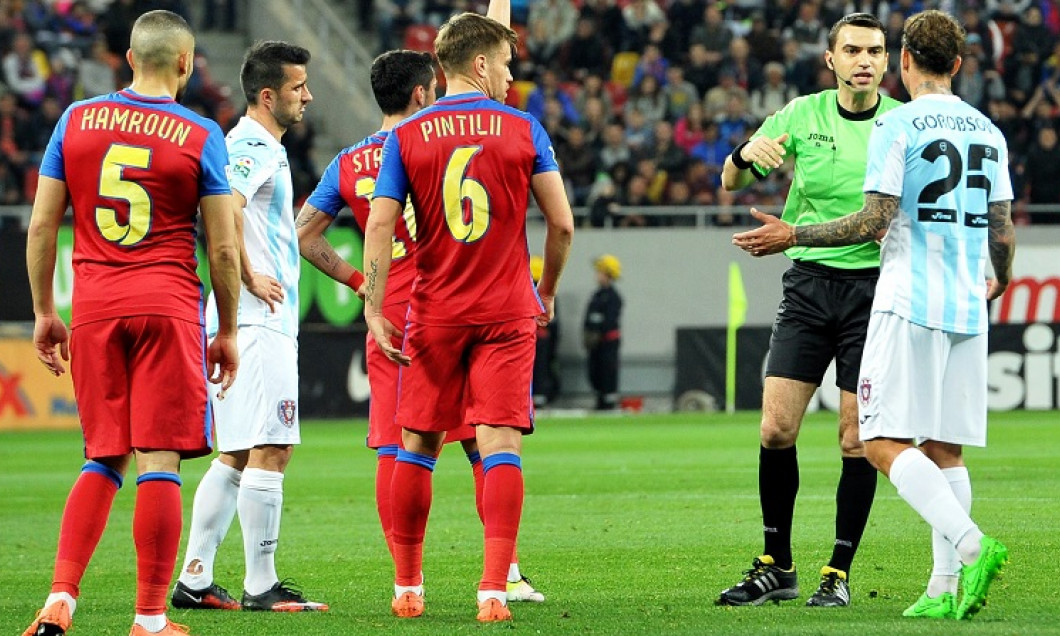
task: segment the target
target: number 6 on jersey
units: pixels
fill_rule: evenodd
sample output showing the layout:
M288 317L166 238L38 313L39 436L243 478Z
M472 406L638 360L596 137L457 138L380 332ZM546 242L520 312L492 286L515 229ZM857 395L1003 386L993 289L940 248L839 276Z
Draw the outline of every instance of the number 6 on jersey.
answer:
M448 227L454 238L465 243L472 243L482 238L488 229L490 221L489 196L482 184L474 179L466 176L472 158L482 150L482 145L461 146L454 149L446 166L443 184L443 203ZM465 211L464 200L468 201L470 208L470 215Z

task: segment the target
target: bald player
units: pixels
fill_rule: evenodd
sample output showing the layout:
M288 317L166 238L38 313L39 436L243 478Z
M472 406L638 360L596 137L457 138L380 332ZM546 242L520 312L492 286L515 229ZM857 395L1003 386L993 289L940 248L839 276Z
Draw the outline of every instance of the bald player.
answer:
M180 460L210 454L213 422L208 382L220 383L222 392L231 386L239 364L236 339L239 284L239 251L230 189L224 172L228 157L221 128L177 103L193 71L194 37L187 23L173 12L152 10L134 22L127 59L134 73L128 89L72 104L56 125L44 157L27 240L27 261L36 320L34 338L39 360L58 377L70 366L83 431L86 462L65 503L50 595L23 636L65 635L78 604L80 582L107 523L112 503L133 456L136 460L136 500L132 531L137 551L136 612L130 636L187 634L187 628L170 622L165 613L166 598L177 556L182 524ZM58 230L68 204L73 208L75 234L73 256L75 291L70 332L56 312L52 287ZM204 329L203 290L195 270L195 225L201 209L219 321L216 336L208 343Z

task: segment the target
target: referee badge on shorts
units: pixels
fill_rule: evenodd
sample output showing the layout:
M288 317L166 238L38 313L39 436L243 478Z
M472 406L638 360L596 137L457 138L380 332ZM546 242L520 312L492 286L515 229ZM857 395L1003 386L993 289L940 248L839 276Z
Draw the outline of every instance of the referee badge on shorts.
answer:
M277 409L277 415L281 424L288 428L293 426L297 412L297 405L295 400L287 399L283 399L278 402Z
M862 406L868 405L871 396L872 382L870 378L864 376L859 379L858 394L858 398Z

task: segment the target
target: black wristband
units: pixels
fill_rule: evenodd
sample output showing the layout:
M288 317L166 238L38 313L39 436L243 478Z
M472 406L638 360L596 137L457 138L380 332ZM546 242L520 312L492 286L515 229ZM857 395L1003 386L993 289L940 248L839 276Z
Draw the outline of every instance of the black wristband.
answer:
M751 169L754 163L743 159L740 153L749 143L749 141L745 141L736 147L732 152L730 156L735 167L741 170Z

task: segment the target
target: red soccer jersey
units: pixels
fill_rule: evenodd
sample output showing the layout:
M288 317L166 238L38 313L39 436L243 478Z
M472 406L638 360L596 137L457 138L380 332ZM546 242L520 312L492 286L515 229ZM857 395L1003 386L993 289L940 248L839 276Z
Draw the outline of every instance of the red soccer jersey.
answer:
M363 232L366 225L381 161L383 145L389 133L385 131L380 131L343 150L331 161L319 183L307 200L309 204L334 218L347 205L352 211L356 222ZM416 272L414 254L416 243L416 222L411 204L407 204L401 220L397 223L392 241L392 262L387 284L384 306L407 303Z
M417 247L416 256L417 275L410 300L410 321L443 326L480 325L535 316L544 311L530 274L525 225L531 178L536 173L559 170L548 135L534 117L475 93L447 97L397 125L385 143L374 195L402 201L409 195L415 210Z
M195 228L199 199L204 196L230 194L225 172L227 153L220 127L168 98L147 97L126 90L76 103L67 109L53 133L40 169L42 175L65 181L70 194L74 221L74 287L72 327L96 320L137 315L163 315L203 323L202 285L196 273Z

